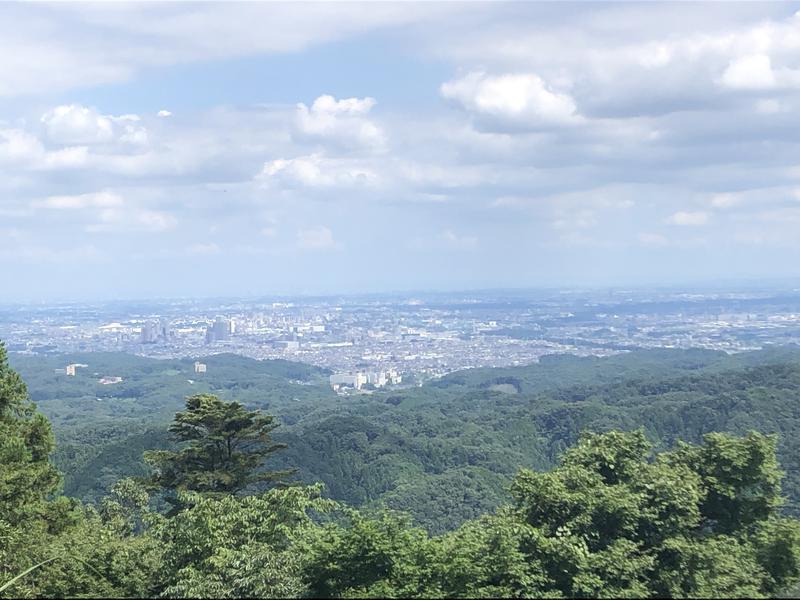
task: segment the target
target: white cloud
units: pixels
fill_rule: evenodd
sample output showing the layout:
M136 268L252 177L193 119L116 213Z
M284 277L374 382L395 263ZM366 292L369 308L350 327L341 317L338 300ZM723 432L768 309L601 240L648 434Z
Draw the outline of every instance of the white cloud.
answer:
M669 224L681 226L701 226L707 224L710 218L710 214L703 211L696 211L692 212L688 211L678 211L667 218L666 222Z
M359 5L325 3L314 5L246 2L230 4L203 3L195 6L151 3L118 3L30 5L5 6L0 26L0 96L46 93L74 88L127 81L143 69L189 63L202 60L232 58L257 54L291 52L380 28L440 19L443 14L457 11L457 7L424 3L418 5L383 3L368 10Z
M32 203L35 208L56 211L70 211L76 214L86 223L85 230L90 233L135 231L150 232L161 232L173 229L177 223L177 219L169 213L151 208L131 205L120 194L107 190L99 192L83 194L50 196Z
M156 233L163 232L173 229L177 223L177 219L173 216L162 211L147 209L110 207L101 209L94 214L96 220L85 227L86 231L92 233L123 232L135 231Z
M42 115L41 120L45 127L49 138L53 141L60 144L75 145L101 143L111 141L114 136L113 123L110 118L99 114L96 110L79 105L60 105Z
M303 229L297 231L297 246L302 249L311 250L321 250L333 248L337 246L332 232L328 227L322 226Z
M69 169L84 166L88 159L88 149L84 146L77 146L64 148L53 151L48 151L37 137L31 133L22 129L15 128L13 129L0 129L0 165L9 164L19 168L34 170L46 170Z
M29 162L33 160L37 160L43 156L45 152L44 148L39 140L33 135L21 129L0 129L0 163L10 163L14 164L24 162Z
M95 109L75 104L58 106L47 112L40 119L45 128L48 137L52 142L63 145L89 145L107 143L115 141L133 144L143 144L147 142L147 133L144 127L140 125L141 118L137 115L129 114L120 116L102 115Z
M800 168L789 170L799 151L794 117L800 102L791 77L800 64L800 20L784 19L783 8L697 5L654 6L657 17L632 5L575 5L563 10L526 3L487 3L458 9L492 14L491 27L480 28L472 18L395 30L390 38L392 52L412 51L427 64L419 70L412 59L401 74L409 88L383 85L385 62L342 64L343 77L332 95L289 97L282 86L268 97L286 99L282 103L254 106L243 96L240 107L206 107L217 96L189 86L198 106L170 119L169 110L143 106L138 92L111 105L88 108L109 90L87 89L55 108L48 123L38 118L61 93L10 101L0 123L0 221L67 247L67 237L90 231L115 233L175 230L173 234L146 238L147 253L186 255L186 248L204 231L229 254L245 247L276 250L288 235L288 246L329 244L334 232L349 263L369 246L375 262L411 238L420 238L431 259L421 270L434 267L438 252L451 262L460 256L446 249L479 246L488 264L517 239L521 256L532 246L553 253L551 263L568 265L573 258L559 255L559 240L574 244L681 247L692 236L708 240L709 249L734 246L734 233L745 226L768 239L772 231L798 225L782 213L768 219L757 214L796 202L786 190L800 182ZM287 28L287 39L256 39L252 22L230 19L208 4L189 10L177 4L65 9L42 5L8 10L37 11L57 30L64 29L58 15L72 14L77 28L118 31L118 46L97 42L70 45L77 54L97 51L99 62L123 66L107 76L130 78L149 60L164 66L210 56L242 57L270 44L292 51L317 41ZM74 56L52 53L64 79L42 80L39 90L57 89L96 77L72 67ZM93 237L101 250L124 261L134 236L110 235ZM754 76L739 59L765 56L772 78ZM232 35L194 39L212 18L229 19L219 28ZM125 192L121 206L84 192L105 189ZM31 49L2 35L14 28L0 22L0 50ZM40 51L27 61L39 78L51 68ZM382 47L384 40L368 36L355 42L366 53ZM174 22L148 33L145 12ZM11 89L8 62L0 63L0 95ZM45 47L63 48L65 39L41 34ZM274 9L237 5L231 10L262 15ZM346 89L355 76L378 87ZM271 223L257 213L267 207L279 218ZM443 97L466 111L442 110ZM152 45L133 48L138 37L152 38ZM445 67L457 75L431 82ZM146 77L132 87L144 90L154 82ZM297 57L316 65L317 53ZM517 256L509 259L516 269L525 261ZM746 190L713 196L713 190ZM213 67L206 83L219 81ZM375 223L395 223L396 227L370 227Z
M734 207L742 203L743 198L741 194L731 193L720 193L713 195L710 199L710 203L713 208L722 209L726 209Z
M374 98L368 97L361 99L355 97L343 99L337 101L333 96L325 94L318 97L313 104L310 112L316 116L327 115L340 115L355 116L367 114L375 106L376 102ZM306 108L304 104L300 103L299 107Z
M569 94L553 91L537 74L508 74L493 76L481 71L469 73L462 78L443 83L440 89L442 96L459 104L467 111L497 124L525 129L536 129L548 126L573 124L581 120L575 102Z
M357 160L326 158L319 154L313 154L291 159L278 159L265 163L257 179L267 184L276 184L280 186L289 188L298 187L321 188L334 187L348 187L370 185L376 183L378 179L377 174L369 168L361 165Z
M158 117L164 118L172 116L172 112L171 112L167 110L159 110L157 114Z
M119 207L123 205L124 201L122 197L115 193L107 191L102 192L68 196L51 196L40 202L36 206L53 209L69 209L106 208Z
M74 146L53 151L45 152L41 158L42 159L38 164L32 165L36 168L52 170L69 169L81 168L87 165L89 161L89 152L87 146Z
M295 119L295 136L302 141L306 139L326 141L338 145L349 147L362 147L375 150L382 150L386 143L386 137L381 128L365 117L376 103L374 98L368 97L362 99L352 98L337 100L331 95L322 95L317 98L309 109L304 103L298 104Z
M776 79L769 56L762 54L755 54L737 58L731 61L723 73L721 81L725 86L736 89L754 90L769 89L776 85Z

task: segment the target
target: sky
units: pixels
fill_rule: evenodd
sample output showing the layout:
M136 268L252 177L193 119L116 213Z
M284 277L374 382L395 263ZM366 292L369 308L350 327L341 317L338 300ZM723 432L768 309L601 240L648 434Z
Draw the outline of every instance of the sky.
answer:
M527 287L653 285L800 277L800 7L793 3L526 3L521 2L231 3L58 3L0 3L0 301L341 293Z

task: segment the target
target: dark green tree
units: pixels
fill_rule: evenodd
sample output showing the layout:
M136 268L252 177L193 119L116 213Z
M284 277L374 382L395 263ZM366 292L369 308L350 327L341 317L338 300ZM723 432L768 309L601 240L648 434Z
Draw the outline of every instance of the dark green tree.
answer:
M306 597L307 587L302 577L306 554L294 544L311 530L319 528L312 515L327 512L335 506L331 501L320 498L321 485L288 487L248 496L228 496L218 499L190 492L179 492L182 503L189 507L171 518L163 520L158 535L166 551L159 575L161 597L178 598L257 598Z
M54 446L54 438L48 421L29 399L25 384L18 374L10 368L4 346L0 342L0 582L4 581L36 563L51 537L67 528L77 517L74 503L62 498L52 502L51 497L57 490L61 481L59 473L49 462L49 456Z
M356 515L310 532L314 536L300 554L309 558L303 575L313 597L772 597L792 588L800 579L800 522L778 515L780 474L775 461L775 438L754 433L739 438L719 433L706 436L702 446L683 446L654 456L643 432L603 434L587 434L563 456L559 467L549 472L520 471L511 489L515 504L465 524L455 531L433 539L388 514L374 519Z
M149 481L152 487L172 491L192 491L219 497L237 493L254 484L277 482L292 472L263 470L263 463L268 456L284 448L285 444L273 443L270 434L278 425L274 417L245 409L239 402L226 402L213 395L201 394L186 398L186 411L177 413L169 430L181 447L176 451L160 450L145 453L145 459L155 470Z
M19 375L9 367L5 346L0 342L0 519L19 521L46 497L57 489L61 476L48 460L54 446L54 439L49 422L41 413L37 412L34 404L29 400L25 384Z
M0 597L72 597L83 595L99 597L144 596L150 592L150 575L158 570L160 547L140 528L135 537L130 528L121 527L121 515L114 519L101 519L97 512L59 494L61 476L48 460L55 443L50 424L29 399L25 383L9 365L5 349L0 342ZM109 498L107 506L122 506ZM129 514L119 509L115 514Z

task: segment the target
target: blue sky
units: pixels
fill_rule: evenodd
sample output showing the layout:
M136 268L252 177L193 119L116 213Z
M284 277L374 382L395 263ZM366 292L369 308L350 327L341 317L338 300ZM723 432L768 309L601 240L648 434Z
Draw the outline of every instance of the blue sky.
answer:
M800 277L800 17L791 3L319 3L109 3L0 4L0 251L0 301L80 298L198 296L588 285L641 285Z

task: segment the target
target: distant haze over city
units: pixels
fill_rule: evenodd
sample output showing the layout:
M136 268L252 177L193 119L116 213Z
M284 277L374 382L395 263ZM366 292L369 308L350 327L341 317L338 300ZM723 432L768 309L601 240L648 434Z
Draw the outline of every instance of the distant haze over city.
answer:
M280 358L307 363L332 371L331 385L362 386L420 382L462 369L525 365L551 354L605 356L639 349L694 348L735 353L796 343L800 332L800 287L764 287L748 289L572 290L489 290L468 292L283 298L279 297L80 302L19 306L0 305L0 337L12 353L49 356L77 352L123 352L158 358L200 358L224 352L260 359Z
M794 3L378 3L374 4L154 3L132 4L5 3L0 8L0 271L0 303L74 300L322 294L435 290L731 284L800 278L800 16Z

